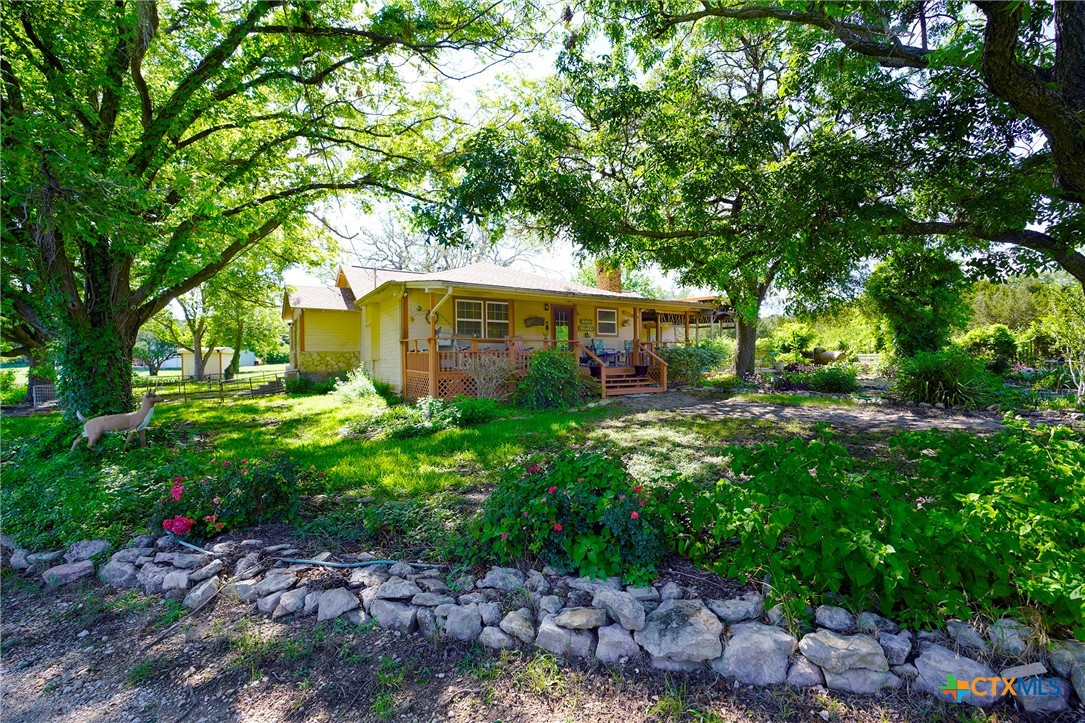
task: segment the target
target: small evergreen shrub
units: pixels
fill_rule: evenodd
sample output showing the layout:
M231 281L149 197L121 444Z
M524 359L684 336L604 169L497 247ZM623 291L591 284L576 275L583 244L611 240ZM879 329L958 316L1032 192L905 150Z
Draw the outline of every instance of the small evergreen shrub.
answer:
M703 378L704 373L718 367L724 358L724 353L720 347L713 345L702 344L694 346L659 348L657 353L668 365L668 381L678 384L700 384Z
M537 457L508 469L477 515L469 524L463 552L470 559L479 560L489 555L505 563L525 557L537 557L556 568L594 577L621 575L624 581L635 584L650 582L663 552L655 520L646 510L646 495L619 463L605 456L566 450L551 458Z
M1008 327L1001 324L995 324L990 326L974 329L960 339L961 346L970 354L985 361L988 370L997 374L1004 374L1008 372L1017 358L1018 347L1016 339Z
M299 374L296 378L288 378L284 380L284 389L288 394L301 395L321 395L328 394L334 391L339 380L337 377L322 381L317 382L308 377Z
M503 406L497 400L486 398L477 398L462 396L458 396L450 404L458 411L460 426L473 426L487 423L496 419L502 414Z
M518 386L515 398L518 405L528 409L556 409L574 407L587 397L588 388L582 376L576 358L559 350L542 350L533 353L529 369Z
M858 390L857 371L852 365L834 365L819 368L809 374L806 382L811 390L824 393L852 393Z
M1001 380L985 371L983 362L972 357L958 347L952 347L940 352L919 352L913 357L899 360L893 390L902 399L913 402L942 403L948 406L978 407L993 403L1002 386Z

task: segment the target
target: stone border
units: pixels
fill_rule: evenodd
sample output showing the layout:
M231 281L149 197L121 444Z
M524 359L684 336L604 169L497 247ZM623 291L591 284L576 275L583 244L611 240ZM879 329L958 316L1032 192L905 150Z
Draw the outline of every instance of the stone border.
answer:
M550 569L522 571L507 567L491 567L480 580L466 573L451 579L435 567L387 562L346 569L275 561L303 554L287 544L265 546L260 539L218 543L206 553L187 550L170 537L140 536L97 569L99 579L116 588L133 588L179 601L195 612L219 595L255 605L258 612L274 619L315 615L319 622L341 618L357 625L368 624L429 638L474 642L492 649L535 646L565 658L592 659L619 668L642 659L661 671L688 672L708 668L724 678L753 686L821 687L850 693L877 694L906 686L948 701L947 675L968 686L951 695L958 703L988 707L1007 697L1010 684L1017 704L1025 713L1062 712L1085 701L1085 643L1074 640L1057 641L1042 649L1038 635L1021 622L1004 617L982 632L968 622L948 621L944 631L912 632L877 614L864 612L856 617L843 608L825 605L809 611L816 626L798 637L791 633L781 604L765 611L763 597L753 591L735 599L703 599L672 582L662 586L623 587L618 577L601 580L563 576ZM95 574L94 558L104 558L111 545L102 540L78 542L65 551L29 553L0 538L13 569L40 574L49 585L64 585ZM377 560L371 553L359 553L346 564ZM331 562L333 555L325 551L308 560ZM988 665L994 660L1012 662L997 672ZM226 575L227 559L233 560L232 574Z

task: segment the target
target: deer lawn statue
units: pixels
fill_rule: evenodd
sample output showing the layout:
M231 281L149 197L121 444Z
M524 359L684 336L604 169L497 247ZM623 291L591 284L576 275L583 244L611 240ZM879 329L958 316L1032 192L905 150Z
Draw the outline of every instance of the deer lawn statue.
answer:
M104 415L87 420L77 410L76 415L79 420L84 423L83 431L74 440L70 451L74 451L79 445L82 439L86 437L88 449L93 447L106 432L115 431L128 431L124 446L126 447L134 435L138 434L142 446L146 446L145 429L152 419L155 403L164 402L164 398L157 396L155 389L148 389L141 399L140 407L137 411L125 414Z

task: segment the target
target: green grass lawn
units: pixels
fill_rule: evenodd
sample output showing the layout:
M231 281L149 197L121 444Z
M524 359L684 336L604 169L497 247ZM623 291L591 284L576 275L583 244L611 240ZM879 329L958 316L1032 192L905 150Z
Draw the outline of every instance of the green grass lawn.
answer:
M64 425L59 413L0 419L3 455L5 531L22 543L39 547L64 544L100 534L119 542L146 525L155 500L166 494L173 476L183 476L212 459L268 458L276 449L284 452L303 469L311 467L325 474L318 494L326 496L317 516L326 519L322 531L334 526L339 533L357 519L359 501L427 500L442 493L476 489L492 481L499 470L524 453L557 448L584 437L583 428L608 414L606 407L575 413L544 413L501 419L477 427L448 429L426 437L379 441L346 437L340 432L348 422L382 411L383 402L361 407L341 404L334 395L326 395L160 404L149 432L150 447L123 449L123 436L110 434L97 450L67 451L78 430Z

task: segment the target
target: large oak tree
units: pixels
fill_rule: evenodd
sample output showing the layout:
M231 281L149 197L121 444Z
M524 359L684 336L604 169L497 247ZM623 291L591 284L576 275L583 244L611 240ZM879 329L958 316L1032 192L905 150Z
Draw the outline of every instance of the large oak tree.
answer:
M230 4L187 1L159 4L151 0L68 2L38 0L0 5L3 106L3 335L14 353L35 353L50 344L58 363L60 390L68 410L91 414L129 409L132 347L140 327L173 299L201 286L243 253L302 223L306 206L328 193L355 191L398 196L412 193L439 164L455 121L444 109L439 94L420 82L434 76L446 54L461 51L499 55L512 51L527 10L519 5L450 0L370 4L341 0L248 0Z

